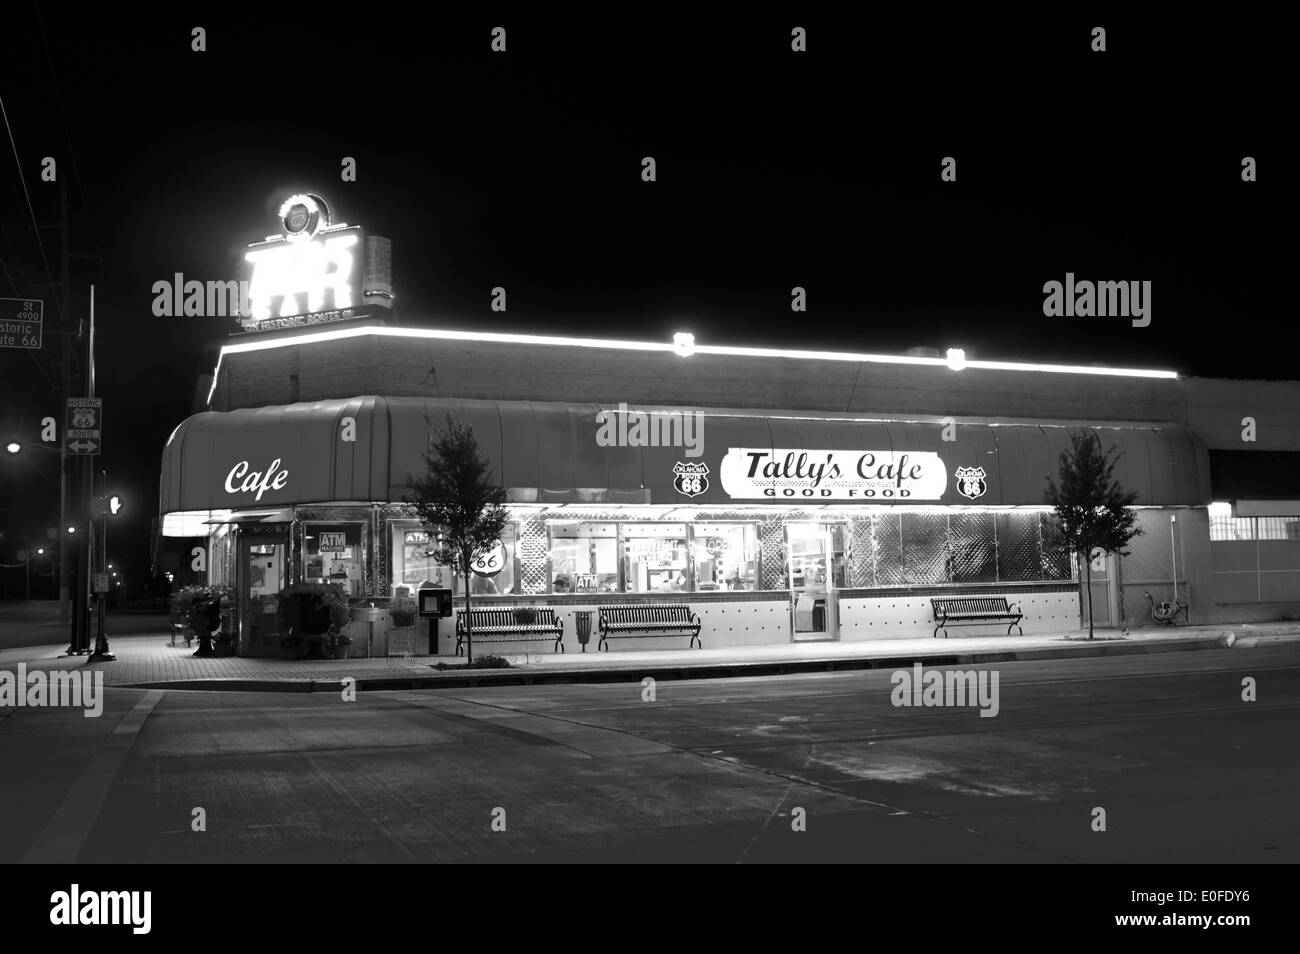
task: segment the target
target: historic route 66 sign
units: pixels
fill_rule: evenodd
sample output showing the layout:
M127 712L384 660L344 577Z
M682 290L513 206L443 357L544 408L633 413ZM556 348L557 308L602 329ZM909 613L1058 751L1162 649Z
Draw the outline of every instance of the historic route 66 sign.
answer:
M507 552L504 542L498 538L493 544L491 548L477 555L471 563L471 570L475 575L483 577L491 577L497 575L504 569L507 557Z
M675 476L673 484L678 493L688 497L695 497L707 491L709 486L708 476L709 470L707 464L700 462L685 463L678 461L673 468Z
M982 467L958 467L955 472L958 483L957 488L960 494L973 500L984 495L987 489L986 473Z

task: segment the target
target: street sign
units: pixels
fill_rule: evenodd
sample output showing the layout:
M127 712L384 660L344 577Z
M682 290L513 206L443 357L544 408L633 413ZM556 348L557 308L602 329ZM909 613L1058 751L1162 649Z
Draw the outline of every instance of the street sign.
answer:
M0 347L23 349L41 349L43 341L43 301L34 299L20 299L0 298Z
M102 398L68 398L66 406L64 438L67 451L75 455L98 455L102 445Z
M109 590L109 574L105 573L98 573L94 575L94 592L99 593L107 593Z

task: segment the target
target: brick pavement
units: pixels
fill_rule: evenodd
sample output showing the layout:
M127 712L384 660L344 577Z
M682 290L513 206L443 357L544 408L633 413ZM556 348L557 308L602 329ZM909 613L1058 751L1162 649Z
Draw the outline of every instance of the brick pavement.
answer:
M18 661L25 662L29 671L37 669L54 670L74 668L104 672L104 685L117 686L154 682L204 680L237 680L302 683L317 681L337 681L347 676L372 679L409 677L414 673L430 675L429 664L438 662L435 658L409 659L282 660L235 657L194 657L197 644L171 646L169 637L149 635L117 637L110 639L110 647L117 660L93 663L82 657L62 657L60 647L48 647L7 650L0 657L0 669L14 670Z
M603 671L700 666L720 669L732 665L866 658L912 658L954 656L977 662L981 654L1004 658L1009 654L1100 655L1116 652L1223 646L1230 631L1237 646L1247 647L1257 640L1300 638L1300 626L1295 623L1247 624L1133 630L1124 640L1109 632L1090 643L1077 632L1017 637L971 637L952 639L895 639L855 642L834 642L720 649L669 649L650 651L549 653L500 651L516 668L541 673L564 670ZM456 657L364 658L340 660L288 660L234 657L194 658L194 646L171 646L168 636L153 634L111 637L111 648L117 660L92 664L84 657L62 657L63 646L24 647L0 651L0 670L14 671L20 661L30 670L101 669L108 687L170 682L229 681L244 683L303 685L313 681L336 683L348 675L361 681L424 679L458 675L456 670L442 674L430 667L439 662L464 662Z

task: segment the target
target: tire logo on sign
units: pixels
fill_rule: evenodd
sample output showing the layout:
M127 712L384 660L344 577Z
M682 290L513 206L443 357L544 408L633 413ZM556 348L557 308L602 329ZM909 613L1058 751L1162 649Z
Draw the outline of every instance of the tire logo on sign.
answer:
M700 462L685 463L678 461L672 470L676 476L673 485L677 492L688 497L695 497L707 491L709 486L708 476L709 470L707 464Z
M958 467L955 472L958 483L957 488L960 494L972 500L983 496L987 489L986 474L982 467Z

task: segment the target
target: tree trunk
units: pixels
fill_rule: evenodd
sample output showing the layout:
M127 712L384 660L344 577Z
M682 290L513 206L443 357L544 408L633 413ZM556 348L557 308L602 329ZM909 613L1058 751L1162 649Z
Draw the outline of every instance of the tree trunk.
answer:
M465 625L467 654L466 659L467 666L472 663L472 639L470 581L469 562L463 561L462 566L465 600Z
M1087 593L1089 639L1093 640L1093 612L1091 586L1091 556L1090 554L1085 557L1085 570Z

